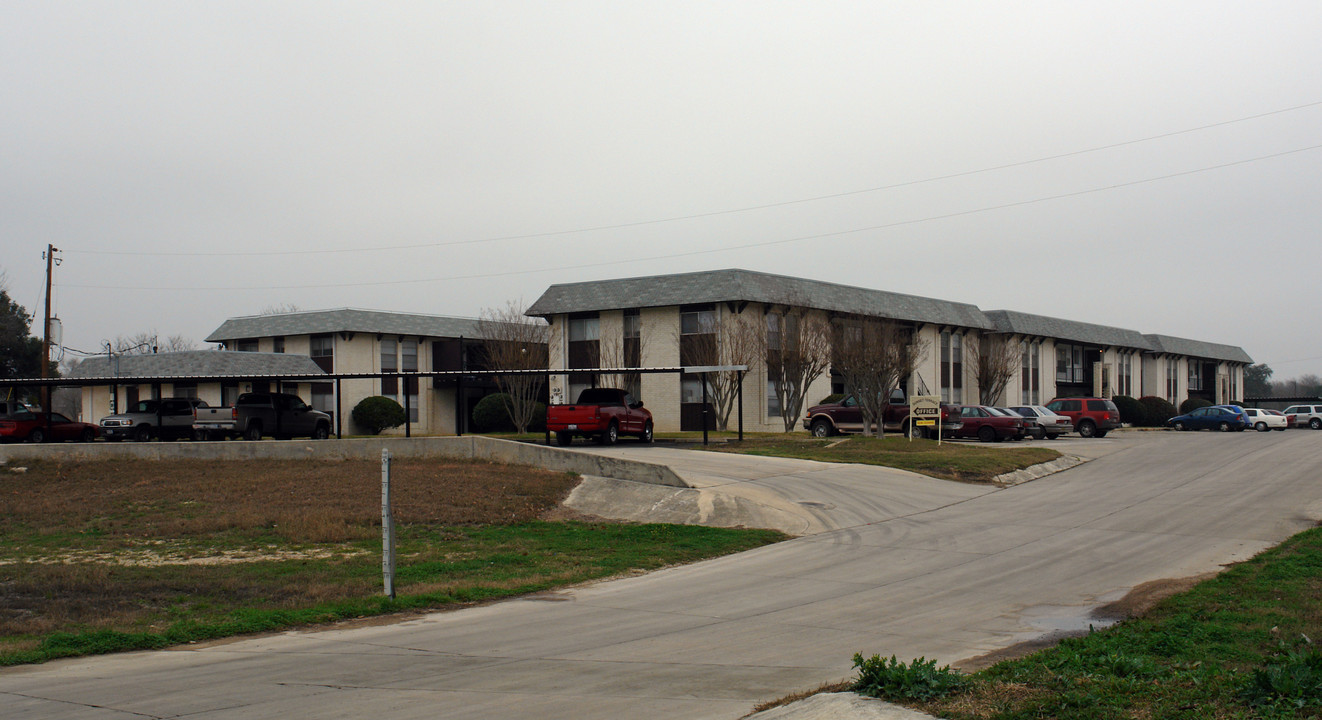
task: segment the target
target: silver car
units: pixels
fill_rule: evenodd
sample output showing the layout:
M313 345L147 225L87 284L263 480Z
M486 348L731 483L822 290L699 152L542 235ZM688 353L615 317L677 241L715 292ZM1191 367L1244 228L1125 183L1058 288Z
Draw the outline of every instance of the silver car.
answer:
M1010 409L1025 417L1029 432L1035 439L1054 439L1073 430L1072 420L1068 416L1060 415L1041 405L1026 405L1022 406L1012 406Z

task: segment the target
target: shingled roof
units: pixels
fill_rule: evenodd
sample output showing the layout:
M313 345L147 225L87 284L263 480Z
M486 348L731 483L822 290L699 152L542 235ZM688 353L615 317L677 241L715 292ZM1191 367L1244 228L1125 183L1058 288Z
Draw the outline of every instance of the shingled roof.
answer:
M1252 359L1241 347L1194 340L1158 334L1147 334L1143 337L1148 339L1154 352L1225 361L1252 364Z
M1068 320L1007 310L997 310L985 312L998 332L1045 337L1104 346L1131 348L1146 350L1152 349L1147 337L1137 331L1114 327Z
M990 330L992 324L975 305L738 269L721 270L552 285L527 311L527 315L546 317L564 313L708 303L746 301L804 306L824 310L911 321Z
M69 373L69 377L78 379L128 377L205 377L224 376L251 377L268 375L311 376L326 374L308 356L293 354L199 350L148 354L124 355L115 358L116 367L108 357L92 357L83 361Z
M222 342L251 338L306 335L341 332L355 332L451 338L466 337L480 337L478 319L342 308L338 309L287 313L230 318L206 338L206 342Z

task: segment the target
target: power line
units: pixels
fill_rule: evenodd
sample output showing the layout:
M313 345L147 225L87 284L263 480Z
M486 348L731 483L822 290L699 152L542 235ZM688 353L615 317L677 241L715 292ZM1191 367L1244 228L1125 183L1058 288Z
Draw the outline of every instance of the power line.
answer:
M188 252L109 250L74 250L69 252L93 255L207 257L286 256L375 252L459 246L517 240L544 238L609 230L615 230L721 216L790 206L884 191L966 177L1047 162L1169 138L1310 108L1322 105L1322 100L1243 117L1155 135L1053 155L972 170L895 183L876 187L731 209L614 224L583 227L574 229L451 241L444 241L365 248L212 252Z
M592 268L695 256L789 244L894 228L962 217L1130 187L1278 158L1322 148L1322 143L1267 155L1153 177L1082 190L914 219L818 234L714 248L636 258L531 269L404 280L323 283L300 285L150 287L78 284L65 283L65 287L75 287L91 289L144 290L260 290L265 289L286 290L386 286L501 277Z

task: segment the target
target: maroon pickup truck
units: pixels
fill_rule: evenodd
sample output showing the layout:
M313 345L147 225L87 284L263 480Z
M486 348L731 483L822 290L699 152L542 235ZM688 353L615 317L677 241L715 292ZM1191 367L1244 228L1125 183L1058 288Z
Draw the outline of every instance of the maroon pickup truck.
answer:
M547 430L556 434L557 442L563 446L570 445L574 436L595 437L598 443L607 445L614 444L620 435L630 435L638 437L641 442L651 442L653 435L653 424L651 412L643 408L643 403L624 390L604 388L588 388L581 392L576 403L570 404L552 405L547 408Z
M855 397L848 396L838 402L821 404L809 408L802 422L804 428L817 437L825 437L844 432L859 433L863 428L862 412ZM883 429L887 432L898 432L908 435L910 416L908 403L902 392L896 391L891 397L891 402L883 406ZM951 436L963 426L959 405L941 404L941 431L943 436ZM921 437L936 437L934 428L916 426L917 435Z

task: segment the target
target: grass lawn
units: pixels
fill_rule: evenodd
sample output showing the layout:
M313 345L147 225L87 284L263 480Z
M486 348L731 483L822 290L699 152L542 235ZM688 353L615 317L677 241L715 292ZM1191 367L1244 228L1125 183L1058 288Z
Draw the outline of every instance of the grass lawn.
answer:
M1289 718L1322 718L1322 653L1316 643L1322 640L1322 528L1303 533L1251 560L1159 602L1140 616L1018 659L1007 660L965 677L962 689L943 697L922 700L937 673L916 663L903 663L899 671L890 672L882 697L948 720L1025 720L1043 718L1062 720ZM831 692L848 689L848 684L824 687Z
M914 440L898 437L875 438L854 436L821 439L796 435L783 435L778 437L748 439L742 442L729 442L704 448L710 451L797 458L827 462L871 464L907 470L939 478L972 482L987 482L998 475L1057 459L1061 454L1054 450L1038 447L981 447L960 443L945 442L940 444L933 440Z
M5 510L0 516L0 665L37 662L57 657L143 648L417 609L433 609L517 595L744 550L783 539L774 531L556 520L560 500L579 481L575 475L507 465L435 459L392 462L392 503L397 526L396 599L382 595L380 461L195 461L25 462L26 472L0 467L0 494Z

